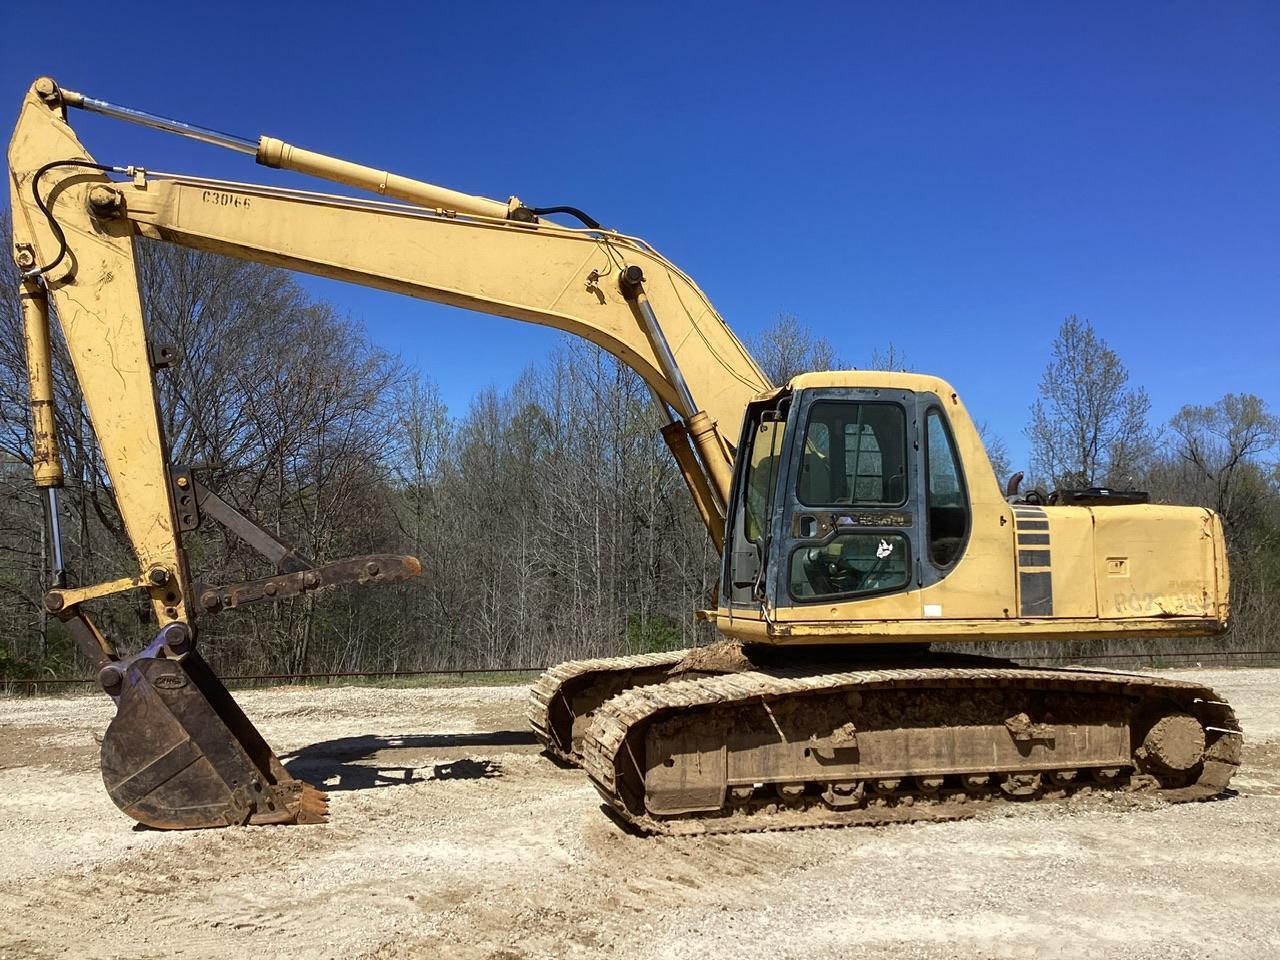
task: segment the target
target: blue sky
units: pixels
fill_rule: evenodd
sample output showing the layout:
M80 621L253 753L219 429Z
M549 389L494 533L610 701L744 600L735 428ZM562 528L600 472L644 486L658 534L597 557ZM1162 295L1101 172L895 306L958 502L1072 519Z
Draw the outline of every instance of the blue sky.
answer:
M87 3L60 4L56 22L14 3L0 17L0 84L13 108L31 79L44 72L91 96L253 137L259 133L466 191L583 208L607 225L645 237L694 276L740 336L749 337L783 311L797 315L857 366L892 339L915 369L944 375L1022 459L1024 425L1057 323L1070 312L1090 319L1150 393L1158 422L1186 403L1209 403L1227 391L1255 391L1280 410L1280 4L1045 4L402 4L289 4L220 2L176 13L176 3L132 13ZM486 385L504 386L556 344L555 332L308 278L305 286L366 323L374 339L436 380L457 413ZM78 112L72 120L98 160L260 182L298 182L237 155Z

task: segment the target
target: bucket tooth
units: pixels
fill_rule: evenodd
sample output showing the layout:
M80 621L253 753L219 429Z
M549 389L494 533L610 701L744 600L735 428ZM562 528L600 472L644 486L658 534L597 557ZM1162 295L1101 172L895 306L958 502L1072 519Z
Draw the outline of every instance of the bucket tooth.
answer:
M327 794L290 776L269 746L200 655L193 651L181 659L141 656L124 665L117 712L102 739L101 764L104 782L116 806L140 823L157 829L195 829L250 824L318 823L327 820Z

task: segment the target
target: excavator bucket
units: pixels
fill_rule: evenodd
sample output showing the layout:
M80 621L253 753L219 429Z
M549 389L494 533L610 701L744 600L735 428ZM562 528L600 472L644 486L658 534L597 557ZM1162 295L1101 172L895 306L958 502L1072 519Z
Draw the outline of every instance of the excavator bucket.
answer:
M290 775L202 657L194 650L181 659L142 655L119 665L118 711L103 737L100 763L108 793L121 810L145 826L161 829L196 829L248 824L318 823L327 820L327 795Z

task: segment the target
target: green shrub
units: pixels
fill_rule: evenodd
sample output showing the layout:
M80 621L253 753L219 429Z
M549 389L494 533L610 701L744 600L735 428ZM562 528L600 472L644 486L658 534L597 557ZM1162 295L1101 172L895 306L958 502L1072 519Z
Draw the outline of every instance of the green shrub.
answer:
M653 653L679 649L683 644L682 634L673 620L663 615L651 615L647 617L637 613L630 613L627 618L626 637L626 647L629 654Z

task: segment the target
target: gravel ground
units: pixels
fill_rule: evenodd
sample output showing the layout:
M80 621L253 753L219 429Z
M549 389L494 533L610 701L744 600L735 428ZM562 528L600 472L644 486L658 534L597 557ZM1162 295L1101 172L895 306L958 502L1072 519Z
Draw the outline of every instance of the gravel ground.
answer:
M447 689L307 688L246 692L238 699L295 772L329 781L331 822L323 826L174 833L134 830L101 788L95 742L111 715L110 701L90 696L0 701L0 958L487 958L491 960L573 957L685 958L968 957L1248 958L1280 956L1280 670L1175 671L1174 675L1208 682L1235 705L1246 732L1245 765L1232 783L1241 795L1221 802L1178 806L1128 800L1028 807L961 823L706 838L642 839L623 832L604 816L584 776L541 759L523 722L524 687Z

